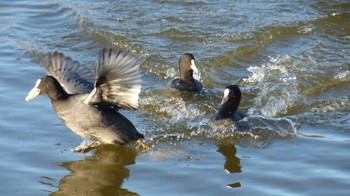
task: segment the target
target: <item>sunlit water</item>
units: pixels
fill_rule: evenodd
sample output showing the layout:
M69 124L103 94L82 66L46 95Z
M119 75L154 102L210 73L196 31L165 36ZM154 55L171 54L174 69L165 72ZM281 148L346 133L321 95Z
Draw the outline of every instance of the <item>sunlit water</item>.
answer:
M0 99L2 103L0 114L1 179L0 194L6 195L187 195L348 195L350 188L349 157L350 125L350 3L346 1L295 1L288 2L272 1L177 1L156 0L150 1L13 1L0 3L0 60L1 72ZM46 74L40 64L48 52L58 50L89 66L97 60L99 49L112 46L128 48L143 59L142 68L143 85L140 97L140 108L136 111L122 111L146 137L145 142L152 148L144 152L132 146L102 146L86 154L70 152L83 141L68 129L56 115L48 98L42 95L28 104L24 98L37 79ZM194 77L200 80L205 88L201 94L181 93L170 89L169 82L178 76L178 59L183 52L190 52L194 54L200 73ZM236 124L229 121L211 122L211 118L219 108L224 88L230 84L238 84L242 91L241 111L249 116Z

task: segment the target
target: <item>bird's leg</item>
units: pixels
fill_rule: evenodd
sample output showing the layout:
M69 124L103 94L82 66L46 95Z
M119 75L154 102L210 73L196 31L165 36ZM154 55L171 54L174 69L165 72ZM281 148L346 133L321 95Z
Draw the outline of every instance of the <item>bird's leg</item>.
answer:
M141 145L144 150L146 150L150 148L150 147L143 142L142 139L140 139L136 141L139 145Z

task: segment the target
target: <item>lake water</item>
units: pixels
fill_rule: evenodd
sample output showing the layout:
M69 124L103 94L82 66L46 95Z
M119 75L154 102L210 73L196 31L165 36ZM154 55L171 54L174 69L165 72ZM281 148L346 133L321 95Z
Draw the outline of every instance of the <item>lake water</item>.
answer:
M0 66L1 70L0 151L0 195L337 195L349 195L350 191L350 74L350 1L239 1L163 0L137 1L96 1L92 0L80 1L0 1ZM122 111L146 137L145 142L152 147L146 151L141 151L133 146L101 146L88 153L75 153L70 150L79 145L83 140L70 131L56 115L47 96L40 96L31 102L25 102L24 98L39 78L46 74L40 64L50 51L60 51L88 66L98 59L98 52L102 47L127 47L143 59L142 68L143 87L140 97L140 108L136 111ZM200 95L180 93L170 89L169 82L178 76L177 64L180 55L185 52L193 53L200 73L196 76L203 84L206 93ZM224 87L230 84L238 84L242 90L241 110L249 115L239 123L208 121L219 109ZM239 129L241 125L249 125L248 129Z

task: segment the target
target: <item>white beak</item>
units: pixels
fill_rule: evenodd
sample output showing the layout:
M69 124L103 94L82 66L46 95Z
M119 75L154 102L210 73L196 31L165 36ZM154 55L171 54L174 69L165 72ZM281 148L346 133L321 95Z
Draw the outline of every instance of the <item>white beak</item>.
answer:
M29 93L25 99L26 101L30 101L40 94L40 90L41 91L38 87L41 81L41 79L39 79L36 83L36 84L33 88Z
M193 59L192 58L190 68L196 73L198 73L198 70Z
M222 105L228 101L229 97L228 98L229 93L229 89L225 89L224 92L224 96L221 102L221 106Z

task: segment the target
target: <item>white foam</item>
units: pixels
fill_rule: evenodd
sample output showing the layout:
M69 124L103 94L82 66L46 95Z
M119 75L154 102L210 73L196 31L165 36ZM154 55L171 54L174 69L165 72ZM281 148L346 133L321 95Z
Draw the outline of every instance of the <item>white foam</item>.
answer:
M339 73L334 77L337 79L341 79L341 80L345 79L350 76L350 71L348 70L345 71L340 73Z
M308 34L313 33L311 32L315 29L313 27L307 26L303 26L298 28L298 33L304 34Z
M169 78L176 78L178 76L178 72L174 69L176 68L170 67L172 68L168 68L166 71L166 75L165 77L166 79Z
M254 98L254 102L253 107L250 108L248 113L251 115L256 114L261 114L265 116L271 117L275 117L282 114L287 114L289 109L297 105L302 105L306 104L306 99L299 94L297 76L294 71L294 63L292 58L288 55L284 55L276 58L271 58L270 61L264 64L260 67L249 67L248 69L252 74L249 78L244 79L244 83L249 86L249 84L253 86L261 92L258 92L258 96Z
M152 112L157 121L161 121L161 125L162 124L166 125L166 129L170 128L174 128L174 125L182 125L185 127L191 126L194 127L199 123L197 121L201 120L205 115L205 111L201 110L198 105L193 103L187 102L181 97L181 92L175 92L171 89L166 89L160 91L161 96L143 96L140 100L140 104L144 107L152 106Z
M193 75L194 79L195 79L202 82L201 77L201 71L200 70L197 72L193 72Z
M346 112L350 110L350 99L346 97L341 97L343 98L338 98L331 100L322 100L317 103L315 103L315 106L310 110L314 113L322 114L327 113L338 111L342 111Z

